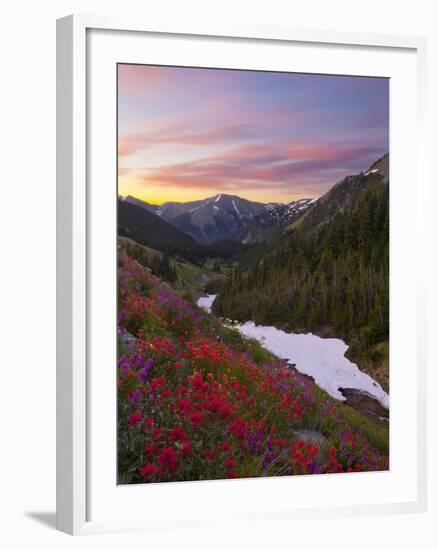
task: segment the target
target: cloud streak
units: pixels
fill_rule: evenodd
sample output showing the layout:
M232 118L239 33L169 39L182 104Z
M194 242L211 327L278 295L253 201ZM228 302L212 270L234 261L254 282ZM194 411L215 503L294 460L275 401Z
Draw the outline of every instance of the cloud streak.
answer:
M225 191L254 189L262 187L281 189L290 192L298 179L301 184L322 184L335 175L347 175L351 170L355 171L365 167L381 154L382 148L375 145L354 145L340 144L329 146L295 146L285 146L282 153L280 146L268 148L261 145L243 146L215 156L200 159L196 161L163 166L156 170L143 173L140 178L144 184L152 183L166 185L176 188L194 187L201 189L216 189Z
M191 145L210 145L219 143L223 144L230 140L241 139L252 139L251 125L247 124L233 124L221 127L199 128L191 128L188 121L184 122L158 125L152 128L149 128L142 133L120 136L118 144L119 155L123 157L131 155L141 150L155 145L166 144Z

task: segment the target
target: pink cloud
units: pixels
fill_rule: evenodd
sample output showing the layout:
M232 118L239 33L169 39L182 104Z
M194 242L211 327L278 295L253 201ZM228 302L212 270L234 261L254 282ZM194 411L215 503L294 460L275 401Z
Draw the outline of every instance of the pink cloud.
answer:
M118 152L119 158L129 156L136 152L141 147L141 143L136 139L132 136L128 136L126 137L118 139Z
M312 146L303 145L298 146L295 142L294 147L281 148L280 144L272 144L265 146L260 144L244 145L214 156L202 158L197 161L175 164L142 174L141 178L144 183L153 182L182 188L187 187L210 188L227 190L266 186L286 189L295 184L315 183L323 181L334 184L337 178L367 168L370 163L384 152L380 146L366 144L351 145L347 144L316 145Z
M128 156L133 154L152 145L163 144L198 145L210 145L218 143L224 143L230 140L239 139L247 139L252 137L252 133L251 126L247 124L232 124L220 127L203 127L195 128L185 122L164 123L153 125L149 125L147 131L141 133L120 136L118 142L118 152L120 156Z
M379 143L375 141L363 140L358 144L354 144L342 142L337 142L329 144L311 144L304 142L297 142L288 144L288 151L287 155L289 159L299 161L319 161L323 162L328 161L348 161L352 159L359 158L365 153L376 150L383 146L383 143Z
M215 88L209 94L208 89L193 109L171 118L149 121L137 132L119 136L119 154L124 157L155 144L208 145L215 144L233 139L265 139L273 132L285 132L298 128L302 130L322 122L322 115L315 113L311 114L289 108L279 107L264 109L254 109L247 106L244 98L237 92L224 91L219 94ZM124 85L128 90L140 92L146 90L148 85L155 86L165 82L170 68L150 67L139 66L121 65L126 73L119 81L119 86ZM207 71L204 73L193 73L194 78L201 78L210 84L222 81L219 72ZM211 103L211 93L215 97L213 108Z
M134 95L138 95L160 87L168 81L168 72L160 67L146 67L142 65L118 64L118 88L120 93L126 93Z
M207 99L211 98L210 93L215 93L218 99L223 96L225 102L228 101L234 83L238 82L239 76L237 72L220 70L167 66L132 64L126 64L122 63L118 65L118 82L119 92L136 95L146 93L168 84L172 86L184 86L187 90L198 91L201 89L207 94Z

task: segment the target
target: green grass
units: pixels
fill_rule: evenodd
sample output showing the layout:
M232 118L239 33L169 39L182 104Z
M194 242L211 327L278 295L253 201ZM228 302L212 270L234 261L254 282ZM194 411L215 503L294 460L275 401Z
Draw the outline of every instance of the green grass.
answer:
M118 245L123 248L125 248L129 245L134 246L138 246L151 256L162 257L162 252L158 250L142 245L141 245L135 241L126 237L123 237L119 236L118 239Z
M373 348L373 351L377 352L383 359L388 359L389 357L389 341L378 342Z

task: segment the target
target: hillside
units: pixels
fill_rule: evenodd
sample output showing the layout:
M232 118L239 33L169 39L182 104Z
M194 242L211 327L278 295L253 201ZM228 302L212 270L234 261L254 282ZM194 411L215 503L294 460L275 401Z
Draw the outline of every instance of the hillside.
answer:
M266 205L266 209L261 213L252 218L241 231L232 236L236 240L245 244L252 243L271 241L282 236L287 226L304 214L305 210L311 206L317 199L300 199L287 204L270 203Z
M388 427L374 422L320 390L314 383L262 348L255 341L243 339L237 332L224 326L213 316L204 313L180 297L136 261L121 252L119 256L118 397L118 484L291 475L388 470Z
M384 183L384 174L372 168L368 172L345 178L307 210L290 231L276 251L262 259L250 270L238 270L215 301L213 310L219 315L242 321L251 319L260 324L273 325L293 331L316 331L324 334L345 337L352 345L352 353L358 353L378 362L386 353L380 344L388 341L389 325L389 186Z
M164 220L147 210L137 205L118 200L118 232L120 236L128 237L141 244L172 254L180 254L186 257L191 257L198 247L193 238L173 226Z
M176 259L182 258L198 265L203 263L209 258L219 258L230 261L242 257L251 256L255 247L254 245L245 245L236 241L219 240L209 244L202 244L197 242L189 235L155 214L151 210L131 201L118 199L118 232L119 236L128 238L140 244L160 251Z
M151 273L167 283L171 284L174 290L184 296L198 297L207 292L218 292L223 286L230 269L228 262L219 258L209 259L202 265L197 265L182 258L176 259L156 249L144 246L124 237L118 237L118 252L126 254L148 269Z

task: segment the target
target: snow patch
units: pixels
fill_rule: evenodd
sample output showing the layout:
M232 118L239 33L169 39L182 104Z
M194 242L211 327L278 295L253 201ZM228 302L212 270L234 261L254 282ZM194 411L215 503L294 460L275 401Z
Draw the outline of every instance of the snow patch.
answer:
M264 205L266 209L270 211L279 209L282 206L284 206L280 203L268 203Z
M242 216L235 203L235 201L233 198L232 202L234 209L239 217L242 218Z
M211 312L212 305L217 295L210 295L208 294L207 296L201 297L197 300L197 306L209 313Z
M215 202L217 202L221 199L222 195L221 194L217 196L215 200Z
M219 207L215 205L213 205L213 207L215 211L219 211Z
M334 398L340 400L346 400L338 388L355 389L373 396L384 408L389 408L389 396L378 383L344 356L349 347L341 340L334 338L322 338L311 333L305 334L287 333L272 326L257 326L251 321L241 324L232 324L243 336L256 339L269 351L289 363L294 364L297 371L312 377L317 385ZM217 295L208 295L198 299L197 305L209 313Z
M253 321L234 326L244 335L256 339L269 351L295 365L297 370L302 373L310 376L315 380L316 384L336 399L344 401L346 399L339 390L339 388L351 388L366 392L375 398L384 408L389 408L389 395L370 376L360 370L357 365L349 361L345 356L348 347L342 340L334 338L322 338L311 333L305 334L287 333L274 327L256 326Z

